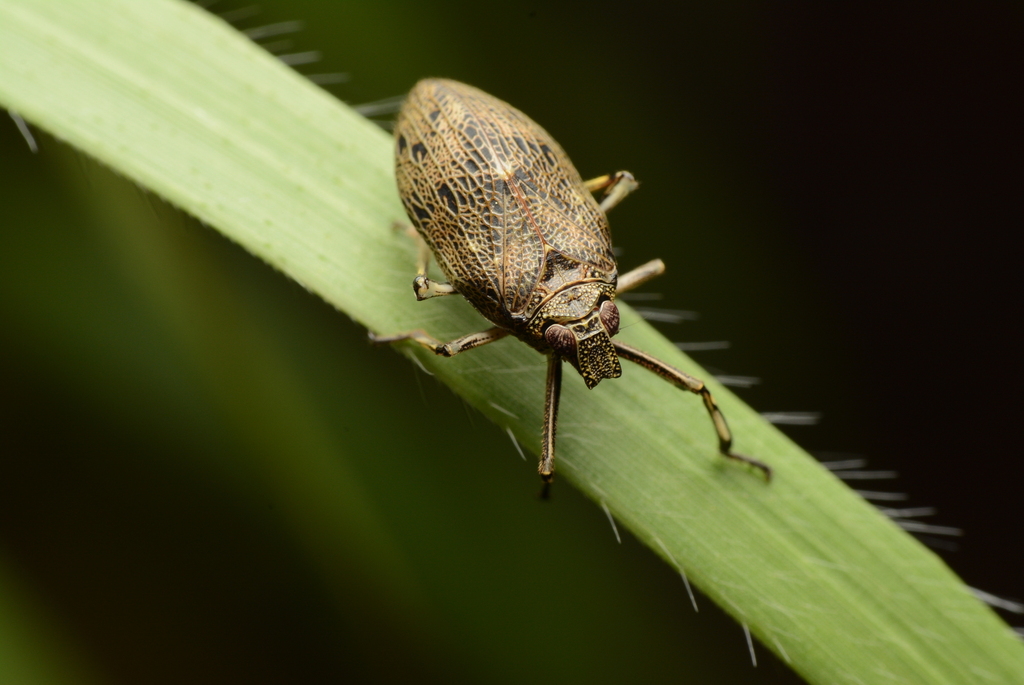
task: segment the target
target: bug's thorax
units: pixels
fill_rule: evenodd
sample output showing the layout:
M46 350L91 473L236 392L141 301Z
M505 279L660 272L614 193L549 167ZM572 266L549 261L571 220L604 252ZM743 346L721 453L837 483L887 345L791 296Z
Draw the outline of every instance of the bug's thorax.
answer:
M572 364L583 378L588 388L594 388L603 378L616 378L622 375L618 355L610 339L618 332L619 314L613 300L615 287L605 282L593 281L569 286L557 292L542 305L531 321L531 331L539 340L543 340L545 347Z

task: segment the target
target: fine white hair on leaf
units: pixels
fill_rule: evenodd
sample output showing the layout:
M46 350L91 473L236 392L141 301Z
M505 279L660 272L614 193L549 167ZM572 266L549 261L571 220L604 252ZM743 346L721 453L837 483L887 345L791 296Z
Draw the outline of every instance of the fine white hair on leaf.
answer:
M406 98L405 94L400 96L395 96L354 106L355 111L366 117L378 116L388 114L393 114L398 112Z
M904 530L918 535L920 540L929 546L935 548L953 550L957 548L956 543L929 537L934 536L958 537L964 534L961 528L929 524L911 520L916 517L931 516L937 513L936 507L918 507L896 508L877 506L878 510L889 518L898 526ZM861 470L868 464L867 460L861 457L855 457L819 462L843 481L893 479L898 477L898 472L893 470ZM872 491L854 490L866 499L880 501L901 501L909 498L903 493L891 493ZM819 459L826 454L818 454Z
M414 362L419 368L422 371L426 374L430 376L434 376L434 373L430 372L422 363L418 357L412 354L411 357Z
M759 384L762 380L758 377L727 374L713 374L716 380L725 386L741 388L749 388Z
M751 659L753 667L757 668L757 662L756 655L752 638L748 625L745 622L741 623L745 636Z
M970 591L979 599L990 606L1014 613L1019 614L1024 614L1024 603L1022 603L1007 599L998 596L970 586Z
M908 495L906 493L875 491L853 490L862 497L868 500L883 501L904 501L908 499Z
M27 123L17 112L10 110L8 112L32 153L38 153L39 149L36 141Z
M774 637L772 637L772 641L778 650L781 655L787 663L792 663L787 653L780 642Z
M861 458L853 458L849 459L820 461L821 465L830 470L835 471L840 470L861 468L867 465L867 459ZM826 455L823 453L815 453L819 458Z
M511 428L507 426L506 431L513 444L521 457L523 461L526 461L526 457L513 432Z
M315 50L277 55L277 59L290 67L318 62L322 59L322 52Z
M926 534L952 536L963 536L963 530L955 527L927 524L915 521L898 519L893 519L894 523L903 529L909 532Z
M611 526L616 539L620 545L622 541L613 516L610 511L603 499L600 503L603 510Z
M216 13L223 21L230 24L234 24L257 15L261 12L258 5L250 5L233 10L229 10L224 12ZM205 3L209 5L213 3ZM206 6L202 4L199 6Z
M900 508L876 507L880 512L891 518L912 518L936 515L937 511L936 507L916 507Z
M691 321L699 319L699 314L693 311L650 307L634 307L636 313L646 320L659 322L676 324L686 321Z
M679 571L695 613L699 613L699 609L695 599L695 596L687 577L685 570L679 567Z
M821 412L780 411L778 412L762 412L761 416L771 423L779 425L816 425L821 419Z
M286 52L293 48L293 41L290 39L280 39L282 40L273 41L265 43L261 43L260 46L266 51L272 54L276 54Z
M504 414L518 420L520 418L510 411L492 401L487 402L491 407Z
M663 551L680 574L690 600L695 612L699 613L698 605L684 569L678 563L674 557L664 544L658 537L653 537L655 541Z
M301 31L304 27L303 21L297 20L293 20L274 23L248 29L241 31L244 35L254 41L289 33L295 33Z
M880 470L878 471L836 471L836 476L843 480L870 480L893 479L898 477L898 472L891 470Z

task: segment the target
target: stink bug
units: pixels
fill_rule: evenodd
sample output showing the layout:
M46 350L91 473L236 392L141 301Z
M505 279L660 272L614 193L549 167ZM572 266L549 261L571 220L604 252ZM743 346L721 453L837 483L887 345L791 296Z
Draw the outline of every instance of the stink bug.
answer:
M665 264L657 259L618 276L606 213L639 185L630 173L621 171L585 182L552 136L516 108L471 86L449 80L429 79L418 82L404 103L394 131L397 187L418 243L418 273L412 284L418 300L461 293L494 327L444 343L420 329L390 336L370 336L378 344L411 340L447 358L512 334L548 357L541 458L538 467L546 496L554 471L556 427L563 361L568 361L592 389L603 379L621 376L620 357L647 368L678 387L700 395L718 433L720 454L758 468L770 479L771 470L764 462L731 452L731 433L706 384L627 344L613 340L619 329L619 312L614 302L616 296L662 274ZM449 281L440 284L426 277L431 252ZM600 205L591 193L606 191Z

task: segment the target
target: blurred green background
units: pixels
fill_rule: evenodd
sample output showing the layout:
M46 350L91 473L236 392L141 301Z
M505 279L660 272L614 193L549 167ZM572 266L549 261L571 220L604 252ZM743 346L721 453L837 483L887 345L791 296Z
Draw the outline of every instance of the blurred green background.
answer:
M391 350L370 348L360 327L213 232L41 132L35 155L9 120L0 127L0 676L6 682L195 683L394 682L800 682L761 647L753 670L741 628L700 597L694 614L679 577L627 534L619 546L602 511L562 483L550 505L536 502L537 478L504 433ZM909 492L909 504L939 506L937 523L964 527L969 534L946 559L972 586L1020 598L1021 461L1016 442L1022 369L1012 325L1021 292L1013 234L1020 231L1022 13L1015 5L965 9L728 5L590 5L586 11L545 5L331 3L263 2L255 15L241 5L214 4L242 29L301 19L304 30L265 40L282 53L321 52L321 61L297 67L306 74L346 72L351 80L327 88L352 105L400 95L422 76L445 76L475 84L524 110L559 139L585 177L629 168L644 184L611 218L623 269L662 256L670 271L646 290L664 293L657 306L698 311L700 320L662 328L675 341L730 340L732 348L693 355L715 372L762 377L741 395L759 411L821 411L821 425L788 429L807 449L866 456L874 467L900 470L900 481L862 486Z

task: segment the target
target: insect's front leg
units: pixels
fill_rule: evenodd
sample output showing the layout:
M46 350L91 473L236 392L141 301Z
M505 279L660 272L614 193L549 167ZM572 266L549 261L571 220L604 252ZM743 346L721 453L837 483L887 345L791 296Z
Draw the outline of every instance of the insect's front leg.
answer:
M585 187L591 193L605 188L605 196L600 205L600 209L606 213L619 203L629 194L637 188L639 184L630 172L620 171L613 174L609 174L583 182Z
M616 293L617 295L635 288L664 273L665 269L665 263L660 259L654 259L624 274L618 278Z
M375 344L388 344L407 340L411 340L441 356L450 357L466 351L501 339L508 335L509 331L496 327L487 330L467 335L448 342L443 342L425 332L421 329L414 330L399 334L388 336L378 336L370 331L369 338Z
M418 301L420 301L434 297L453 294L457 292L454 287L449 284L436 282L426 276L432 254L427 243L412 225L396 222L394 227L401 230L415 241L417 248L417 258L416 262L417 274L413 282L413 289Z
M762 471L767 480L771 480L772 470L768 465L756 459L735 453L731 451L732 437L724 416L717 406L710 392L702 381L683 372L632 346L613 340L612 342L619 356L642 366L662 377L678 387L700 395L713 422L719 439L719 451L724 456L751 465Z
M540 495L543 500L548 498L554 471L555 444L558 408L560 396L562 373L562 359L556 355L552 354L548 358L548 364L542 438L542 448L538 471L543 482L543 488Z

